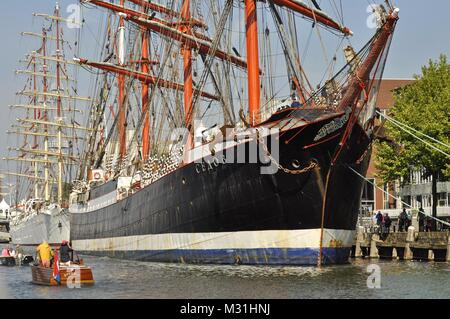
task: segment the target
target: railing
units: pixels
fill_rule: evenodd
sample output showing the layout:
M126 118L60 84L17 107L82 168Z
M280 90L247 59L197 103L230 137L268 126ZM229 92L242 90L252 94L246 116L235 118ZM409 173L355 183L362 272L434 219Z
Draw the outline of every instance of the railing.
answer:
M446 217L450 217L450 206L443 206L439 207L438 205L437 210L437 217L440 218ZM402 209L385 209L381 210L378 210L374 211L374 214L379 211L384 215L386 212L392 218L398 218L399 214L401 213ZM432 214L432 208L430 207L426 207L428 208L424 208L424 210L425 214L431 216ZM418 213L418 209L407 209L407 211L411 211L415 217Z

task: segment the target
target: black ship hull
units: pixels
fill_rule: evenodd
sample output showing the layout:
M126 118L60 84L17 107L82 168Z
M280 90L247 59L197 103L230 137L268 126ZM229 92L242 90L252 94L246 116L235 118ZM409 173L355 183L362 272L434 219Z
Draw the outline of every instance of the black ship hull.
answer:
M236 263L248 264L315 265L322 251L323 264L347 263L352 244L364 181L352 171L349 166L362 175L366 175L370 154L365 155L371 141L360 125L356 124L332 168L331 163L344 133L346 123L317 141L317 137L323 127L336 119L343 118L342 114L284 131L279 136L279 162L285 168L293 170L308 166L311 161L317 162L319 166L300 174L280 170L275 174L261 174L262 163L249 163L250 142L234 146L234 163L226 163L218 154L206 156L201 160L187 164L120 201L114 200L115 190L94 200L88 205L72 205L71 210L71 239L75 249L88 254L146 261L231 264ZM237 163L236 155L240 152L246 153L246 163Z

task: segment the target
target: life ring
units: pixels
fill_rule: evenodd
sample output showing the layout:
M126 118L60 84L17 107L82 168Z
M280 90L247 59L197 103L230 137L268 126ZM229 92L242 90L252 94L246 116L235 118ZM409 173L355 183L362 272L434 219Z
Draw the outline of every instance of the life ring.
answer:
M101 176L99 172L97 172L94 174L94 178L95 180L99 180Z

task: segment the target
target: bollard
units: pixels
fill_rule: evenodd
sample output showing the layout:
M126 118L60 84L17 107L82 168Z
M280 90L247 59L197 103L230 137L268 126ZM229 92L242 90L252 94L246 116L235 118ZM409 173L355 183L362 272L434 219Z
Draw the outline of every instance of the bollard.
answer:
M408 229L404 254L404 260L411 260L413 259L413 255L412 251L409 245L415 241L415 227L411 226L409 226Z
M379 258L378 250L376 246L377 241L379 241L379 239L378 235L372 234L371 238L370 247L370 258Z
M409 225L408 230L406 241L409 242L414 242L415 240L415 227L411 226L410 227Z
M448 238L447 249L446 261L449 262L450 262L450 234L448 234Z
M359 226L357 231L357 235L355 253L355 257L362 257L361 244L363 241L364 243L364 234L365 230L364 227L360 226Z

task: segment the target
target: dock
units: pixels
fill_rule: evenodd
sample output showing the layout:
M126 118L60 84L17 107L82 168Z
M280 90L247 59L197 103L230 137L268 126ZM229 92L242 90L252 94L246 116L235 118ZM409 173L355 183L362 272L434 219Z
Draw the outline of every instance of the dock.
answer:
M8 243L11 241L11 237L9 231L9 220L0 216L0 243Z
M432 232L417 232L414 226L410 226L407 232L396 232L381 236L378 233L369 231L362 227L358 229L354 244L352 248L351 258L372 258L392 260L394 259L403 260L433 261L438 262L450 262L450 231Z

